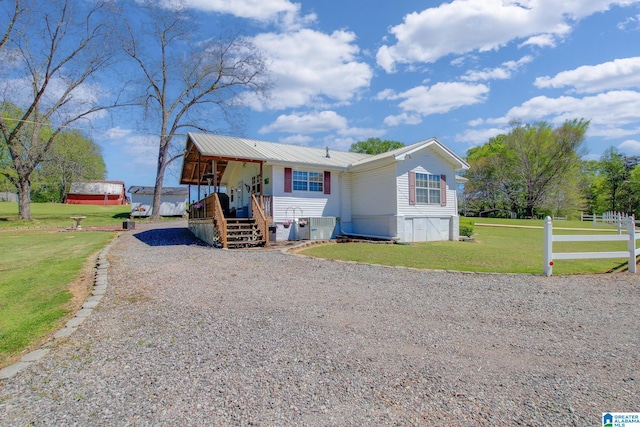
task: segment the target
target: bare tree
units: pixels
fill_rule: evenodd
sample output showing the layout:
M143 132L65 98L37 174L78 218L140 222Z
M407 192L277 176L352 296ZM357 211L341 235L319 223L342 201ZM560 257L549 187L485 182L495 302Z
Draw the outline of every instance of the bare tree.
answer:
M265 60L254 46L245 38L236 36L193 40L193 33L199 33L197 17L184 8L166 9L151 1L145 1L141 7L145 14L141 21L140 9L128 25L128 36L123 45L125 51L140 71L144 93L140 101L148 118L154 125L152 133L158 135L158 154L152 217L156 219L159 215L160 197L165 173L169 164L184 154L174 143L174 136L184 136L188 129L211 133L220 128L220 121L231 122L232 112L241 94L251 92L259 96L267 96L269 84L265 78L267 68Z
M20 4L20 0L13 0L13 9L10 8L6 11L8 12L7 17L8 19L6 28L4 28L4 33L0 41L0 53L7 42L11 34L21 12ZM4 2L4 0L0 0L0 4Z
M10 63L3 65L4 77L1 102L3 113L0 119L0 137L8 149L13 163L13 172L4 174L17 187L19 196L19 218L31 220L30 201L30 177L49 151L60 133L82 119L90 119L94 113L109 107L98 105L95 85L97 76L110 65L114 52L109 41L112 33L107 25L111 4L108 0L91 2L68 0L53 0L46 2L30 2L26 0L15 0L14 19L6 29L2 51L4 57L10 57Z

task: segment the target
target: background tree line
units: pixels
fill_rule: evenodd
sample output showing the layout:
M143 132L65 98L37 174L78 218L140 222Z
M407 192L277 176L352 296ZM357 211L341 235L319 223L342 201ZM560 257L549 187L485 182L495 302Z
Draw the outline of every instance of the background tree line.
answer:
M67 131L61 131L29 176L30 192L30 199L34 202L65 202L68 193L72 182L77 181L98 180L105 179L106 169L100 146L79 131L71 129ZM35 137L25 138L19 148L13 150L20 155L13 160L5 139L0 138L0 192L15 192L19 185L19 177L16 171L16 164L24 168L43 148L53 131L50 125L39 126L36 134L32 123L27 123L22 130L25 135L34 135ZM0 111L5 121L18 120L23 116L23 111L18 107L8 104L4 104L0 107Z
M468 216L490 215L497 216L538 217L549 215L576 217L581 211L587 213L600 213L611 210L640 214L640 157L624 155L615 148L610 148L597 160L582 160L585 154L584 141L589 121L573 119L554 127L545 122L524 125L513 121L510 133L497 135L483 145L470 149L467 158L470 168L465 175L467 181L459 202L461 214Z

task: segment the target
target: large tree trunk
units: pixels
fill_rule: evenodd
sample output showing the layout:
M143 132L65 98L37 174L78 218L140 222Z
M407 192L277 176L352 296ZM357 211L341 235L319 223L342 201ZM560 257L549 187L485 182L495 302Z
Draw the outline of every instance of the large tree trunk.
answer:
M532 218L534 217L534 213L535 203L531 201L527 201L525 208L525 217Z
M22 178L22 176L19 180L18 190L19 202L19 218L23 220L31 220L30 201L30 182L28 178Z
M157 172L156 176L152 207L152 213L151 218L152 220L159 219L160 215L160 210L161 198L164 175L166 169L167 163L167 159L166 161L169 145L166 143L160 145L159 151Z

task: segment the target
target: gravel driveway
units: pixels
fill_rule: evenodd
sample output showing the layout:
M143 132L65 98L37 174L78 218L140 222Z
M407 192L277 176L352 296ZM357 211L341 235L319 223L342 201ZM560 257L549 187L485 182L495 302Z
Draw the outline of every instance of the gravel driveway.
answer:
M145 226L123 235L109 253L108 290L99 306L71 337L56 341L51 353L9 380L0 381L0 425L35 426L257 425L262 426L473 425L601 425L602 411L640 412L640 275L627 274L557 277L473 274L413 270L314 259L268 250L220 250L197 244L182 221Z

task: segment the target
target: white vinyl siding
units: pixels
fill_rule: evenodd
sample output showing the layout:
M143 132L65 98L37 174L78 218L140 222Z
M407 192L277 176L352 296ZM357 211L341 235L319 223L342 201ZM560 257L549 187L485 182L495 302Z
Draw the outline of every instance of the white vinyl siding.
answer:
M338 179L340 172L331 172L331 186L332 190L331 194L326 194L322 191L312 191L296 190L294 185L292 193L284 193L284 167L280 166L274 165L272 169L271 184L273 199L273 218L274 222L282 222L293 218L304 217L340 216L340 192ZM323 182L324 176L324 171L306 171L318 174ZM295 168L291 173L295 184Z
M398 162L397 190L397 197L398 215L408 217L438 217L445 218L457 215L455 187L455 172L452 166L440 157L432 153L427 152L419 155L414 155L411 159ZM437 190L439 197L438 202L425 204L421 203L416 200L417 204L410 204L409 177L410 172L415 172L416 177L421 174L431 175L438 178L438 183L442 174L449 178L446 183L446 206L441 206L442 199L440 186L434 193L434 199Z
M397 206L395 176L396 168L394 164L383 167L357 173L352 175L352 215L395 215Z

